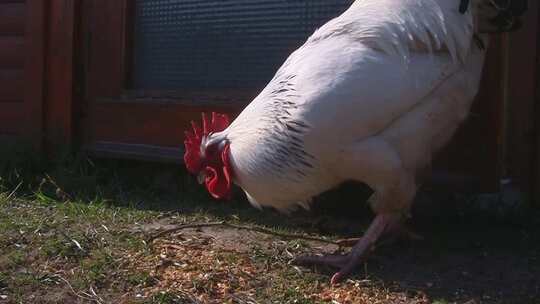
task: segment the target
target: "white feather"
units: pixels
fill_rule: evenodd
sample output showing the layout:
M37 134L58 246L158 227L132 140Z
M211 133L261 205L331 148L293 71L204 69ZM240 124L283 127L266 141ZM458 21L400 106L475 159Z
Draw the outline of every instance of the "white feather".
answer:
M379 138L390 144L400 156L402 164L413 172L423 166L433 153L448 140L465 116L477 91L484 55L472 42L474 6L465 14L458 13L459 1L441 0L357 0L346 12L321 27L305 43L289 57L267 86L224 132L213 135L225 138L231 143L231 159L236 183L244 189L253 206L271 206L281 210L290 210L321 192L329 189L348 179L369 179L377 172L353 172L347 162L358 155L345 155L364 141ZM286 131L284 125L277 122L276 113L287 113L288 119L303 122L310 129L298 138L305 152L312 156L312 166L299 169L294 164L276 168L275 158L280 134ZM283 83L287 83L288 94L275 97ZM284 112L285 103L293 104Z

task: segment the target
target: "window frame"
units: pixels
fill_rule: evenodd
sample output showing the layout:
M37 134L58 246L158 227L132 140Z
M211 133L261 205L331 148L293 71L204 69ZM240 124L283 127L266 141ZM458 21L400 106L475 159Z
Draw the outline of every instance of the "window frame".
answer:
M150 90L133 88L133 72L134 58L133 54L134 38L135 1L125 0L109 1L97 0L95 1L86 1L86 8L90 18L98 18L98 21L90 20L85 35L90 41L86 48L89 54L85 54L88 59L86 66L98 64L99 68L87 70L87 91L92 93L85 98L95 98L101 102L123 102L132 101L142 103L152 103L156 102L169 103L175 103L183 106L208 107L240 108L248 104L260 88L249 88L193 90ZM93 33L109 32L105 35L99 34L103 39L99 41L92 40ZM99 7L97 14L102 14L101 18L92 13ZM107 68L107 73L101 72ZM99 54L109 54L105 56Z
M83 0L80 33L82 48L78 56L81 69L79 73L80 79L79 98L82 102L81 125L82 144L84 149L92 154L102 156L178 162L182 162L183 131L189 127L191 120L199 120L201 112L216 111L234 116L255 97L258 89L210 90L200 91L192 90L136 90L131 87L131 78L133 59L132 55L135 2L130 0Z

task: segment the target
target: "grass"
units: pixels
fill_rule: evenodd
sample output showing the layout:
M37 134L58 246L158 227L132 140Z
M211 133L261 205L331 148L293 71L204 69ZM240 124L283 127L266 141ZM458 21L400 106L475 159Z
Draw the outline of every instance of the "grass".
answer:
M5 288L14 302L26 303L29 299L25 298L34 291L50 287L64 290L67 283L63 280L68 280L74 289L82 291L109 286L117 279L121 280L130 275L121 273L118 268L124 259L122 253L141 249L145 246L141 239L124 231L140 221L148 220L152 213L136 211L128 208L107 206L104 202L83 203L79 202L55 202L41 195L0 201L0 226L4 232L0 238L2 257L0 261L0 270L3 274Z
M517 227L514 220L504 225L499 219L478 224L466 216L448 217L436 224L428 220L427 229L430 242L414 246L405 244L381 248L377 255L352 279L336 287L328 286L331 270L298 268L288 265L292 257L303 253L332 251L337 249L317 242L282 238L257 232L218 227L178 231L149 243L147 238L159 231L178 224L224 221L246 226L263 227L282 233L306 234L329 239L357 234L364 229L369 218L344 217L327 208L318 208L310 214L301 213L286 217L271 211L262 212L252 209L239 194L231 203L214 202L180 166L175 167L123 161L95 161L82 156L66 156L54 161L46 161L25 150L18 150L5 155L0 168L0 303L310 303L539 303L540 283L535 276L540 273L539 248L540 238L532 221ZM343 192L324 197L323 202L344 200ZM502 236L510 238L513 244L501 244L496 240ZM365 212L365 206L350 206L356 212ZM500 272L510 270L517 274L501 277ZM491 239L488 231L497 231Z

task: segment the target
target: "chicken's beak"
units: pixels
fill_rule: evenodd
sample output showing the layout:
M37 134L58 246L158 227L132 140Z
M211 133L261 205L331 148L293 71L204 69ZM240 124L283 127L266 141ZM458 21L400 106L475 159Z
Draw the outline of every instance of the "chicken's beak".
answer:
M203 184L205 182L206 178L206 174L205 170L201 170L203 171L200 171L197 177L197 180L199 184Z

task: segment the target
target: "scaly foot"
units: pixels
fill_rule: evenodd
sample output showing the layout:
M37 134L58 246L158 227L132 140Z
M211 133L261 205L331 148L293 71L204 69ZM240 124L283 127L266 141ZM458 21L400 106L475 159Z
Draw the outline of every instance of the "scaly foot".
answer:
M384 233L396 234L417 240L419 236L404 228L402 224L402 216L399 214L382 214L376 216L363 237L358 239L353 239L343 240L341 244L346 245L355 242L350 254L342 255L302 256L295 259L293 263L297 265L304 266L322 265L334 267L341 270L332 276L331 283L334 284L338 283L351 274L362 262L373 248L375 244Z

